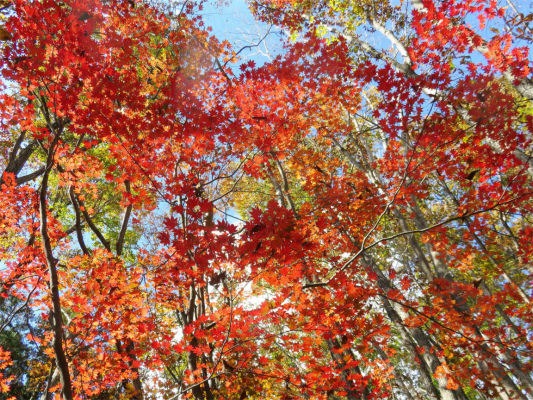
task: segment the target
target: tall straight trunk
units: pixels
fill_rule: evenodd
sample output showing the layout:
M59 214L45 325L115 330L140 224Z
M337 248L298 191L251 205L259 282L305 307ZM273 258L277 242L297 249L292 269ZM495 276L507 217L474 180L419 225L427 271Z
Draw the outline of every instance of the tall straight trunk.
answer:
M406 398L408 400L415 400L411 393L409 389L405 384L402 378L393 365L393 374L395 378L395 383L397 383L402 393ZM373 342L372 344L374 348L382 360L386 362L388 361L388 358L386 354L377 343Z
M341 368L341 377L345 385L345 389L347 393L346 398L348 400L367 400L369 397L369 393L366 387L361 390L358 390L351 387L352 385L349 378L349 374L356 373L362 376L362 373L359 367L351 368L346 368L346 360L353 359L353 354L344 351L340 354L334 351L340 347L336 339L327 339L326 341L330 354L332 358Z
M40 232L47 265L49 274L49 290L52 306L52 310L50 320L53 332L53 341L52 345L54 353L62 390L62 396L64 400L73 400L73 395L71 379L69 369L69 365L64 348L63 337L63 325L61 305L59 290L59 281L57 271L57 260L54 258L50 238L48 232L48 215L47 196L49 175L54 164L55 148L59 140L60 132L57 132L49 148L46 163L46 171L42 179L39 197L40 225Z
M508 349L504 346L499 352L506 364L510 366L513 374L517 377L524 387L528 388L533 394L533 380L530 375L529 372L524 370L524 367L518 358L511 355ZM470 234L478 245L480 249L488 258L492 265L498 269L503 271L503 277L515 287L522 298L527 304L531 304L529 298L525 293L505 272L502 267L500 267L481 239L474 231L470 230ZM510 318L502 307L498 303L495 307L499 314L503 317L507 324L519 334L521 334L519 329ZM457 207L459 204L452 192L451 192L444 181L442 185L445 190L445 192L452 200ZM486 295L493 295L487 285L483 282L482 289ZM463 220L468 228L470 228L471 223L468 217Z
M424 362L419 364L422 382L430 398L448 400L468 400L462 389L452 390L447 388L448 384L447 379L442 377L436 378L438 389L434 386L432 379L438 368L442 363L434 353L433 345L425 333L419 328L405 328L404 321L408 316L400 305L390 301L385 295L394 287L373 262L369 256L365 254L363 258L364 265L378 276L378 285L383 292L382 302L387 314L400 333L405 346L410 350L413 355ZM333 141L354 167L365 173L368 178L377 188L380 192L384 194L379 172L371 168L370 163L364 160L360 164L339 142ZM408 235L407 239L410 246L419 259L419 265L430 283L434 278L429 261L413 235ZM407 224L404 218L397 209L393 207L393 213L397 218L403 230L408 230ZM424 353L420 355L415 346L424 347ZM360 248L361 244L354 242L355 246Z
M421 377L425 388L432 398L447 400L467 400L466 396L461 388L454 390L448 389L448 380L444 377L434 377L438 367L442 365L442 362L435 353L435 349L426 333L420 327L412 328L406 328L404 321L409 317L400 304L390 301L387 295L394 287L375 263L367 256L363 259L367 268L368 268L378 276L377 284L383 292L381 299L387 314L400 333L404 343L414 356L423 360L425 364L420 364ZM422 347L425 351L421 354L417 351L417 347ZM433 385L432 378L436 380L438 389Z
M478 363L480 368L484 371L499 394L501 398L505 400L513 398L527 400L514 381L509 376L505 368L498 359L494 356L493 352L487 344L484 343L479 346L482 350L479 354ZM455 283L455 278L444 261L442 255L437 251L431 243L426 242L434 268L438 277L445 279L451 283ZM427 229L429 225L417 203L418 199L412 194L412 202L408 207L415 215L414 222L417 229ZM457 309L466 315L470 315L470 309L465 299L456 294L452 293L452 297L456 304ZM484 341L483 335L478 327L475 328L476 339ZM486 357L491 366L485 360ZM492 374L494 378L489 378Z

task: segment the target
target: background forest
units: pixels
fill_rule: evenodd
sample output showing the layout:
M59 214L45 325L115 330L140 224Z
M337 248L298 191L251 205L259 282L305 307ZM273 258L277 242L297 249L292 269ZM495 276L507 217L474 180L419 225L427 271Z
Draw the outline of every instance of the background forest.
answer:
M356 399L441 400L533 399L533 56L533 4L525 0L254 0L247 3L255 24L240 43L210 28L206 11L233 5L183 0L0 0L0 399L42 400L197 399L333 400Z

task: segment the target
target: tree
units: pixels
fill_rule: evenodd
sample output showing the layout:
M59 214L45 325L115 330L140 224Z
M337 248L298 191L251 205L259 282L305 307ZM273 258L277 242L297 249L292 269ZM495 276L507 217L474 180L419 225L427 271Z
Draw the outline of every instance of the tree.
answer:
M378 398L483 399L526 399L533 394L531 367L531 269L532 89L529 54L528 20L487 1L414 1L406 8L389 2L287 1L268 0L250 3L256 16L293 33L284 53L260 67L250 61L232 70L236 52L210 35L194 12L202 5L186 2L173 9L157 2L125 1L15 1L3 2L2 112L1 295L41 316L29 324L44 331L37 339L45 361L28 367L33 393L44 399L192 398L197 399L374 399ZM25 341L2 342L1 361L10 364ZM391 49L375 40L378 33L389 41ZM15 381L4 373L4 392Z
M39 379L34 376L34 373L44 367L47 361L40 347L34 342L34 338L40 339L42 335L41 331L37 325L35 316L31 315L24 302L14 297L3 300L1 307L2 315L6 317L1 320L0 331L0 348L9 350L9 363L3 371L3 375L9 379L9 389L8 393L0 393L0 399L6 399L14 395L17 399L29 400L36 391L40 383ZM26 340L27 335L32 340Z

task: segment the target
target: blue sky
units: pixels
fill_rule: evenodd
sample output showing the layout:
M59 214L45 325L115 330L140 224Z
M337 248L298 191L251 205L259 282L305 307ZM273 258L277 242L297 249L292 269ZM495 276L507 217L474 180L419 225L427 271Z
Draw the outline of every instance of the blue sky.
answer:
M204 5L203 9L200 13L204 19L205 25L212 28L212 34L221 40L228 40L236 52L246 46L252 46L240 52L241 61L247 61L253 59L258 66L268 61L270 57L280 54L281 49L281 43L280 39L285 35L276 27L271 27L267 24L256 21L251 13L245 0L228 0L225 5L216 4L221 2L214 0L208 0ZM265 40L260 41L266 36Z

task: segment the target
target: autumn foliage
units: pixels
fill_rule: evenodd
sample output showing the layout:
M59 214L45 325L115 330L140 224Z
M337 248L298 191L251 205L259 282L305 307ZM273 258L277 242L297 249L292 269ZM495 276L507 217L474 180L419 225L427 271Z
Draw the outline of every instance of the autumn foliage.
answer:
M532 16L489 0L413 0L409 2L322 0L264 0L249 2L256 19L290 32L280 55L262 65L238 59L236 50L206 30L195 2L161 3L149 0L3 0L2 10L0 80L0 399L322 399L429 399L436 400L527 399L533 396L532 358L533 200L533 84L531 68ZM16 361L25 347L34 349L27 360Z

